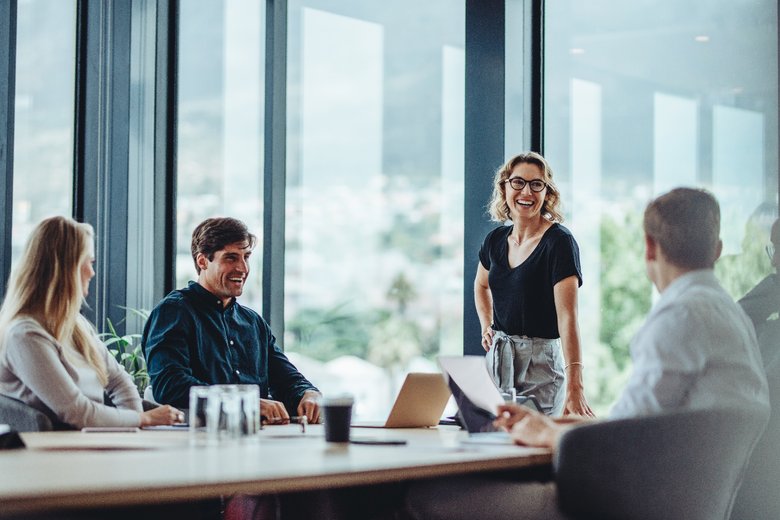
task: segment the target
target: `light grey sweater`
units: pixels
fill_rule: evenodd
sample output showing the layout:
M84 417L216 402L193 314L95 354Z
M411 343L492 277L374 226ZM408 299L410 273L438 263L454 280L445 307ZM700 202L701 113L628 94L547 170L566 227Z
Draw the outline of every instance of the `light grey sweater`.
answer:
M141 421L142 403L131 378L106 349L102 349L109 379L105 388L101 384L94 369L88 365L82 355L73 349L60 344L33 319L26 317L12 321L5 332L4 342L5 347L0 354L0 393L18 399L39 410L52 413L61 421L77 428L88 426L139 426ZM103 405L104 389L117 407Z

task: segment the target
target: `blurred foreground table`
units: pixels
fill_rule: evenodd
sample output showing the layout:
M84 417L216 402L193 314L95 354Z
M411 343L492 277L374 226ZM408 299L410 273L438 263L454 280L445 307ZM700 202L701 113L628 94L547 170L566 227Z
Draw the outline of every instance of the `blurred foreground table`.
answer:
M14 514L52 511L56 509L128 506L216 498L224 495L281 493L394 482L412 479L550 465L551 453L547 450L507 445L461 444L467 433L451 427L424 429L377 429L353 428L352 438L403 439L406 445L326 444L321 425L310 425L303 435L299 425L267 426L256 438L207 446L192 445L187 430L176 431L146 430L118 433L46 432L21 434L27 449L0 451L0 517Z

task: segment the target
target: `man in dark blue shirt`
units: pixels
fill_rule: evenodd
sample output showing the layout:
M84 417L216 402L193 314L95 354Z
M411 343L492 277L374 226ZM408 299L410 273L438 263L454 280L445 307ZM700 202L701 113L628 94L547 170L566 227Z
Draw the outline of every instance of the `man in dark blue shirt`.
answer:
M265 320L259 314L237 302L236 297L241 295L249 273L248 261L257 240L242 221L230 218L210 218L199 224L193 232L191 249L198 276L197 282L190 282L187 288L172 291L152 311L144 329L142 341L155 401L187 409L191 386L218 384L258 384L260 389L261 412L266 422L288 422L291 414L306 416L309 422L318 422L320 418L319 391L302 375L283 353Z

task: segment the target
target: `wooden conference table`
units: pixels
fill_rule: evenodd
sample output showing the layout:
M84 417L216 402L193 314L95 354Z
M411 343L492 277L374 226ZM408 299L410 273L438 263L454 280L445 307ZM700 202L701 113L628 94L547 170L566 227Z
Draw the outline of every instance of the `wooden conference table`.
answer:
M216 498L222 495L280 493L393 482L411 479L549 465L552 454L547 450L515 446L463 443L468 434L453 427L442 426L429 429L380 429L352 428L352 438L405 439L406 445L326 444L321 425L310 425L304 435L298 425L268 426L254 439L209 446L192 446L187 430L171 431L149 430L118 433L47 432L21 434L28 449L0 451L0 516L50 511L56 509L124 506Z

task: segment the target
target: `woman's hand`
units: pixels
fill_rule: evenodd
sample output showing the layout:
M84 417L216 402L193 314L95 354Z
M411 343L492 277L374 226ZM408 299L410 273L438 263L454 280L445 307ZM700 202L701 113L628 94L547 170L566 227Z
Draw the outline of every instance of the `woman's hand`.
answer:
M494 331L490 326L483 330L481 343L485 352L489 352L492 346Z
M184 422L185 418L184 413L177 409L169 405L162 405L158 407L141 413L141 427L147 426L164 425L170 425Z
M571 415L577 415L585 417L595 417L595 415L590 408L584 395L584 392L581 386L570 385L567 389L566 398L563 414L564 416Z

